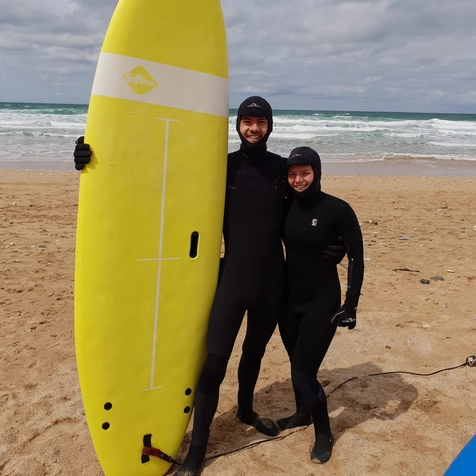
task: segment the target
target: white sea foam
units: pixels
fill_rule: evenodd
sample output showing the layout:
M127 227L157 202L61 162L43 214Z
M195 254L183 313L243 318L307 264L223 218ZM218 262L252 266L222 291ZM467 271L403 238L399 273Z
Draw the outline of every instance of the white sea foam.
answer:
M445 161L476 162L476 115L347 112L317 111L276 111L274 113L274 129L267 144L270 151L286 156L294 147L305 145L315 148L324 162L372 162L390 160L421 161L430 156L432 165ZM0 135L2 143L0 150L0 161L34 160L71 161L75 138L84 134L88 106L0 103ZM236 130L236 110L231 110L229 121L229 151L237 150L240 142Z

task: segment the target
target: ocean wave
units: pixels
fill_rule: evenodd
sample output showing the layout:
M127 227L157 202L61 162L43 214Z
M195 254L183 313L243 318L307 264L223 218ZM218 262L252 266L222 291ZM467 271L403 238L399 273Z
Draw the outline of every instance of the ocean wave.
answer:
M285 156L296 146L307 145L317 149L323 160L329 162L419 161L425 163L447 161L465 161L474 162L476 158L476 115L354 112L344 111L278 111L274 115L274 130L268 142L269 150ZM0 103L0 136L2 140L1 159L30 156L33 149L42 159L52 153L70 156L74 146L74 140L84 133L87 117L87 105L26 104ZM236 110L231 110L229 118L229 151L237 150L240 143L236 130Z

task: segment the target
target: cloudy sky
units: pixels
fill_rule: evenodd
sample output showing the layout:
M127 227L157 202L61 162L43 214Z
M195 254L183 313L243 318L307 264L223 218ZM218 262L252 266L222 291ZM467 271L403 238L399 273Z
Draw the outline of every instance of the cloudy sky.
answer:
M423 112L459 112L476 113L476 0L335 0L222 0L228 39L230 70L230 106L235 107L247 96L257 94L265 96L275 108L300 109L363 110ZM117 0L1 0L0 21L0 101L74 103L87 104L102 40Z

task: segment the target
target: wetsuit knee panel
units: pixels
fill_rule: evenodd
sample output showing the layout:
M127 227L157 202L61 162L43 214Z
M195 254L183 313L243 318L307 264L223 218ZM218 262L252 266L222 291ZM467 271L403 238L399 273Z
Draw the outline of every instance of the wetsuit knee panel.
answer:
M308 407L312 407L316 401L325 401L325 394L321 386L316 377L294 369L292 369L291 373L292 381L294 386L300 393L304 401Z
M266 344L263 346L258 346L251 344L247 345L245 341L242 348L242 357L248 361L261 361L265 353L266 348Z
M219 387L225 377L228 360L224 357L208 353L199 381L199 390L205 394L210 394Z
M294 385L298 388L304 388L309 387L312 381L316 378L312 376L300 371L293 369L292 368L291 374L293 385Z

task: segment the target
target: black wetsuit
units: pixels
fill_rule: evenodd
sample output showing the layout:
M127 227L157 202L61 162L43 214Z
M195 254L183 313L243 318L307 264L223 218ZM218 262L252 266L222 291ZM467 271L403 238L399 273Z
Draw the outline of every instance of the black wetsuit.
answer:
M297 401L302 400L310 413L314 422L316 436L330 435L329 421L325 394L316 377L320 366L335 334L337 323L330 321L341 305L341 289L336 265L329 264L323 257L323 252L327 244L343 238L349 259L348 278L348 291L359 296L363 278L363 243L359 224L356 215L350 206L342 200L322 192L320 188L304 198L296 198L291 205L286 222L284 236L288 277L288 312L287 329L289 342L288 349L291 356L291 373Z
M282 241L286 208L285 188L283 184L286 159L266 151L267 140L273 129L272 108L266 100L258 96L253 96L244 100L238 109L236 129L241 140L240 150L228 155L226 200L223 231L225 244L225 254L221 267L219 281L209 321L207 342L208 352L198 384L195 399L194 419L191 444L184 462L175 474L179 476L196 476L205 456L210 426L218 405L219 387L225 376L227 366L235 341L246 311L248 311L247 328L238 371L239 388L238 397L238 417L244 422L254 426L257 430L269 435L276 434L279 430L275 423L253 412L253 394L265 348L283 311L285 268ZM263 118L266 118L266 130L263 134Z
M323 258L323 251L328 243L336 242L339 236L343 238L350 260L349 270L350 288L360 293L363 277L363 254L362 237L358 221L352 209L346 202L320 191L307 200L294 199L287 217L284 236L284 242L286 247L288 280L288 334L292 356L293 382L300 392L308 407L312 406L321 390L316 384L315 378L336 330L336 323L329 322L341 305L341 289L336 265L331 265ZM303 377L305 382L300 382Z
M224 224L225 255L223 260L221 274L209 321L207 345L208 354L200 377L195 403L192 445L204 447L208 440L210 426L217 407L219 387L225 375L228 361L245 313L248 310L246 335L238 371L239 386L238 401L239 413L245 421L251 420L253 412L252 406L254 390L266 346L276 327L283 304L285 269L282 240L286 206L285 189L282 178L286 160L263 149L246 150L242 147L239 151L228 155L227 184Z

